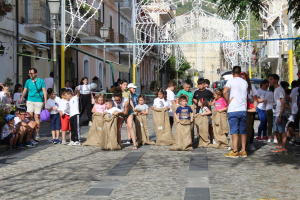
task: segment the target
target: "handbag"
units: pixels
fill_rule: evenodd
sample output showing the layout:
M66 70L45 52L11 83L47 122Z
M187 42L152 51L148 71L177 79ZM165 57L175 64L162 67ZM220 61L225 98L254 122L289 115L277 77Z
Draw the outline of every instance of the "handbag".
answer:
M45 121L49 121L50 119L50 113L46 108L45 110L45 106L44 104L42 110L40 114L40 119L42 122ZM36 82L35 80L34 83L34 84L37 90L37 92L42 99L44 100L44 97L42 97L37 87Z

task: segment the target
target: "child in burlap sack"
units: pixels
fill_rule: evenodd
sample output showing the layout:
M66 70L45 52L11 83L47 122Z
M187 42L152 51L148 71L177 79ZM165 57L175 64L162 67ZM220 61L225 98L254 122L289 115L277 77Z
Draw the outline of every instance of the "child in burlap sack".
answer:
M212 119L213 123L214 138L215 138L217 144L216 147L219 148L228 148L228 140L226 134L230 133L229 132L229 127L227 117L227 110L228 106L227 102L223 96L222 90L218 89L214 89L214 98L213 105L214 107Z
M176 123L176 134L175 143L171 148L170 150L181 151L188 150L192 150L192 139L191 135L193 118L193 112L190 106L186 106L188 101L186 96L181 96L179 99L180 106L176 109L175 121Z
M208 147L210 146L209 131L209 115L213 114L209 108L208 102L203 99L200 99L195 110L195 124L197 128L199 135L199 143L198 147Z
M145 97L142 95L141 94L138 98L138 105L136 105L134 109L135 115L135 123L136 131L137 141L139 145L143 145L147 144L151 145L155 144L155 142L150 140L149 135L148 125L147 121L147 117L149 108L147 104L145 104Z
M166 92L162 89L160 89L157 94L157 97L154 101L152 109L153 111L153 120L155 129L156 137L156 145L162 146L167 145L171 145L174 143L174 139L171 130L169 115L170 106L171 106L166 99Z

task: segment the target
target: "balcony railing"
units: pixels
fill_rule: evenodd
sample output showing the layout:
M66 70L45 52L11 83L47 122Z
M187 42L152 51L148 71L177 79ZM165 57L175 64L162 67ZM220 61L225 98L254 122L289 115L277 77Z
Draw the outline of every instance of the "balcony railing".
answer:
M50 20L50 14L49 9L46 4L47 3L42 2L39 0L31 0L29 4L27 8L28 8L26 13L27 13L25 17L25 23L31 25L39 26L40 27L49 28L51 27Z

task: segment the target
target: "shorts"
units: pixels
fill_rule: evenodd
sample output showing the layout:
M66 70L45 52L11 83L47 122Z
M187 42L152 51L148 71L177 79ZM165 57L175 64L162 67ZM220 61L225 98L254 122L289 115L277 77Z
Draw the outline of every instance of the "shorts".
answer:
M237 112L229 112L228 115L228 120L230 128L230 134L247 134L247 112L245 111L239 111Z
M0 144L9 145L10 145L10 141L13 136L13 134L9 134L8 136L1 140L0 139Z
M58 113L56 114L52 114L50 115L51 123L51 130L53 131L60 130L61 128L61 123L60 114Z
M39 115L40 114L43 107L43 104L45 103L41 102L35 102L27 101L26 105L27 107L27 112L37 114Z
M273 121L273 132L278 133L285 133L285 130L287 121L285 117L282 117L282 118L281 122L278 122L278 118L279 118L278 116L274 116Z
M64 116L60 117L61 123L61 130L64 131L69 131L71 130L70 125L70 116L68 115L62 115Z

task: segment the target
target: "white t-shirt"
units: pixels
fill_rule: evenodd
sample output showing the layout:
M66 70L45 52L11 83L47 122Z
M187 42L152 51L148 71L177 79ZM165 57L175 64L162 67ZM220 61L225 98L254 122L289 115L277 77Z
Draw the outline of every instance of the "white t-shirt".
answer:
M116 107L112 107L112 108L106 110L105 112L111 114L112 116L113 113L117 113L122 112L122 110Z
M149 108L147 104L143 104L143 105L138 104L135 108L135 110L142 111L147 110Z
M124 112L125 110L125 103L129 100L127 100L123 98L122 102L119 104L117 104L113 99L114 105L115 107L121 110L121 112Z
M66 100L66 99L62 99L59 101L59 105L58 110L62 112L63 114L70 115L70 105L69 101Z
M154 99L154 101L153 106L157 108L164 108L169 107L170 109L170 105L168 101L164 99L161 99L157 97L157 98Z
M271 91L267 91L266 98L266 110L272 110L274 105L274 93Z
M247 93L248 83L243 79L239 77L235 77L229 80L228 80L225 86L226 87L230 89L229 102L228 112L232 112L247 111Z
M298 113L298 109L297 100L299 93L299 87L295 87L297 88L293 88L290 95L292 102L292 114L296 114Z
M80 92L80 94L90 94L92 90L96 88L97 86L98 85L94 83L90 83L92 84L82 85L77 86L77 90L81 91Z
M80 114L79 109L79 100L78 96L74 96L70 99L69 103L70 107L70 117L77 115L78 115Z
M285 99L285 92L284 90L281 86L277 88L274 91L274 100L273 115L275 116L279 116L281 108L281 101L279 100L284 99Z
M261 109L262 110L266 110L267 99L266 101L268 91L266 90L264 90L260 88L257 90L257 96L262 99L264 100L264 102L258 103L257 108Z
M48 88L53 88L54 86L54 79L51 77L46 78L44 79L46 87L46 91Z
M168 89L166 90L167 94L167 100L171 107L172 104L172 101L176 101L175 100L176 97L174 92ZM169 114L171 116L173 116L173 113L172 109L170 109Z
M55 107L57 108L56 110L52 110L51 109L50 114L57 114L58 112L58 110L57 110L59 105L59 102L56 100L58 100L57 98L53 99L49 98L46 103L45 107L46 109L50 109L54 107Z
M15 126L21 122L21 119L18 117L14 117L14 126Z
M9 104L10 103L10 99L6 93L3 92L5 91L0 91L0 103L5 104Z

